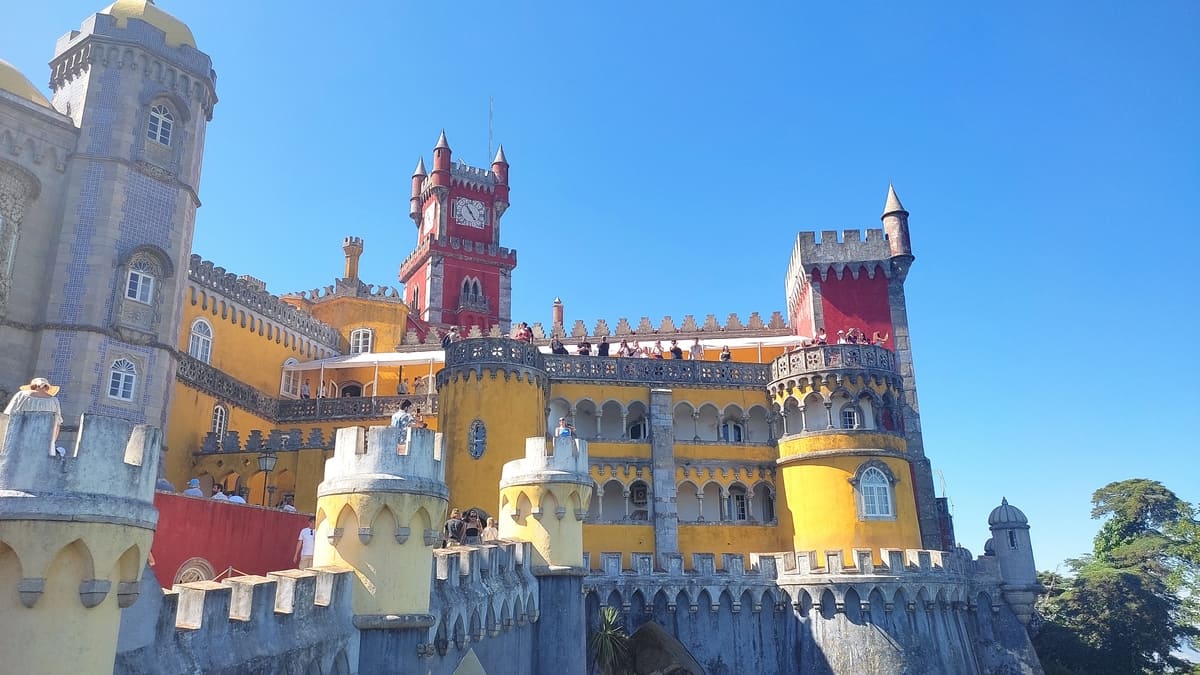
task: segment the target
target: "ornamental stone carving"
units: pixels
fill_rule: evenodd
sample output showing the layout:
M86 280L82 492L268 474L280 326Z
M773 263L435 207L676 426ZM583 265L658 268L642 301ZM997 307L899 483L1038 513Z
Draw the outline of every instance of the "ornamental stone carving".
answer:
M19 238L21 223L27 206L37 195L38 185L34 179L20 169L4 163L0 163L0 312L5 308L12 286L12 273L16 258L16 250Z

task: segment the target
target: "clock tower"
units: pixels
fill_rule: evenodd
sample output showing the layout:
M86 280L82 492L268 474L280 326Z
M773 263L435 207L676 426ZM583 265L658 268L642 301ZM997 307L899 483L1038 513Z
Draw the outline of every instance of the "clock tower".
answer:
M410 216L417 229L416 247L402 264L399 273L412 314L422 320L437 326L478 327L486 334L494 325L507 334L511 324L511 274L516 265L516 251L500 246L501 220L509 204L508 163L501 145L488 170L451 160L452 152L443 130L433 151L432 171L427 172L423 157L419 160L412 178Z

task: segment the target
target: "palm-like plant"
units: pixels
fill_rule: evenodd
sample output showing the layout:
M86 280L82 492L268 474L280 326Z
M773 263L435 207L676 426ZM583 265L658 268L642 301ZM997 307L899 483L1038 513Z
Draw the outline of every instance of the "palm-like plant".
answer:
M600 624L590 637L588 646L595 663L603 675L624 675L629 672L630 654L629 638L624 629L620 613L615 607L603 607L600 611Z

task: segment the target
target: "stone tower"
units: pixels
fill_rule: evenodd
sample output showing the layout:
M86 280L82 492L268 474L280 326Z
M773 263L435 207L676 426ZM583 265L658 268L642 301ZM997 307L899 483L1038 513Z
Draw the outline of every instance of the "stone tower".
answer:
M199 50L188 27L147 0L118 0L58 40L51 66L52 107L75 136L73 150L62 159L61 180L35 195L28 213L19 235L10 318L21 321L23 335L5 339L21 360L20 378L42 374L63 387L61 398L69 433L80 412L95 412L163 426L177 369L174 358L198 196L206 127L216 102L215 77L209 57Z
M1037 577L1037 572L1032 549L1028 520L1021 510L1009 504L1006 498L989 514L988 523L993 537L987 542L986 553L996 557L1002 581L1001 588L1003 595L1022 623L1027 624L1031 619L1035 601L1042 589Z
M505 463L523 456L526 440L530 434L546 434L546 406L549 383L542 356L535 345L504 338L476 338L453 343L446 351L445 366L437 375L437 389L439 397L439 429L445 434L448 451L446 473L449 485L472 485L470 494L452 495L455 507L478 507L489 512L499 500L497 484Z
M441 524L447 515L448 491L444 480L443 435L427 429L411 429L406 439L401 430L391 427L351 427L338 430L333 457L326 462L325 477L319 487L314 565L346 567L354 570L357 581L353 587L354 625L360 629L360 672L398 672L394 655L408 652L399 642L413 639L413 630L433 627L436 618L430 614L430 571Z
M887 337L884 346L895 354L903 398L899 405L899 426L904 436L908 460L911 464L923 548L947 550L954 546L953 528L944 501L935 498L931 467L924 451L908 324L904 284L914 258L909 238L908 213L901 204L893 187L889 186L881 221L882 229L855 230L835 231L822 231L819 242L811 231L798 234L786 280L786 295L790 322L798 334L812 336L824 328L831 344L837 341L837 331L856 327L870 337L876 332Z
M6 590L0 594L0 652L4 654L6 672L108 674L113 672L121 610L135 602L158 516L152 502L162 439L158 429L117 419L83 415L75 447L64 458L48 452L55 420L52 413L0 414L0 584Z
M416 248L401 265L399 277L405 288L406 298L415 316L434 325L479 326L485 335L494 325L507 334L511 325L511 274L517 263L515 251L500 246L501 219L509 205L509 165L501 146L488 170L452 162L452 152L443 130L433 153L433 170L427 174L423 158L419 160L412 179L410 215L418 230Z
M533 574L539 578L540 607L542 612L533 647L538 672L582 673L586 669L585 620L581 589L583 577L588 573L583 561L583 524L595 486L590 475L586 442L572 437L547 438L539 436L526 439L524 458L505 463L500 483L500 500L497 518L501 538L531 541L534 551Z

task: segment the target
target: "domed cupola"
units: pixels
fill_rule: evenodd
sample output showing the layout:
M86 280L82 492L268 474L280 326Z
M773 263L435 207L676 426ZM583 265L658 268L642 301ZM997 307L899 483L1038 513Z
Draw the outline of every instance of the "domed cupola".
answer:
M988 524L992 527L1023 527L1028 528L1028 520L1021 510L1007 502L1006 498L1002 498L1002 503L991 512L988 518Z
M153 0L118 0L99 12L114 17L119 27L125 27L129 19L138 19L162 31L165 35L166 44L173 47L184 45L197 48L193 34L186 24L156 6Z
M51 107L47 98L39 91L35 85L10 63L0 59L0 89L28 101L47 108Z

